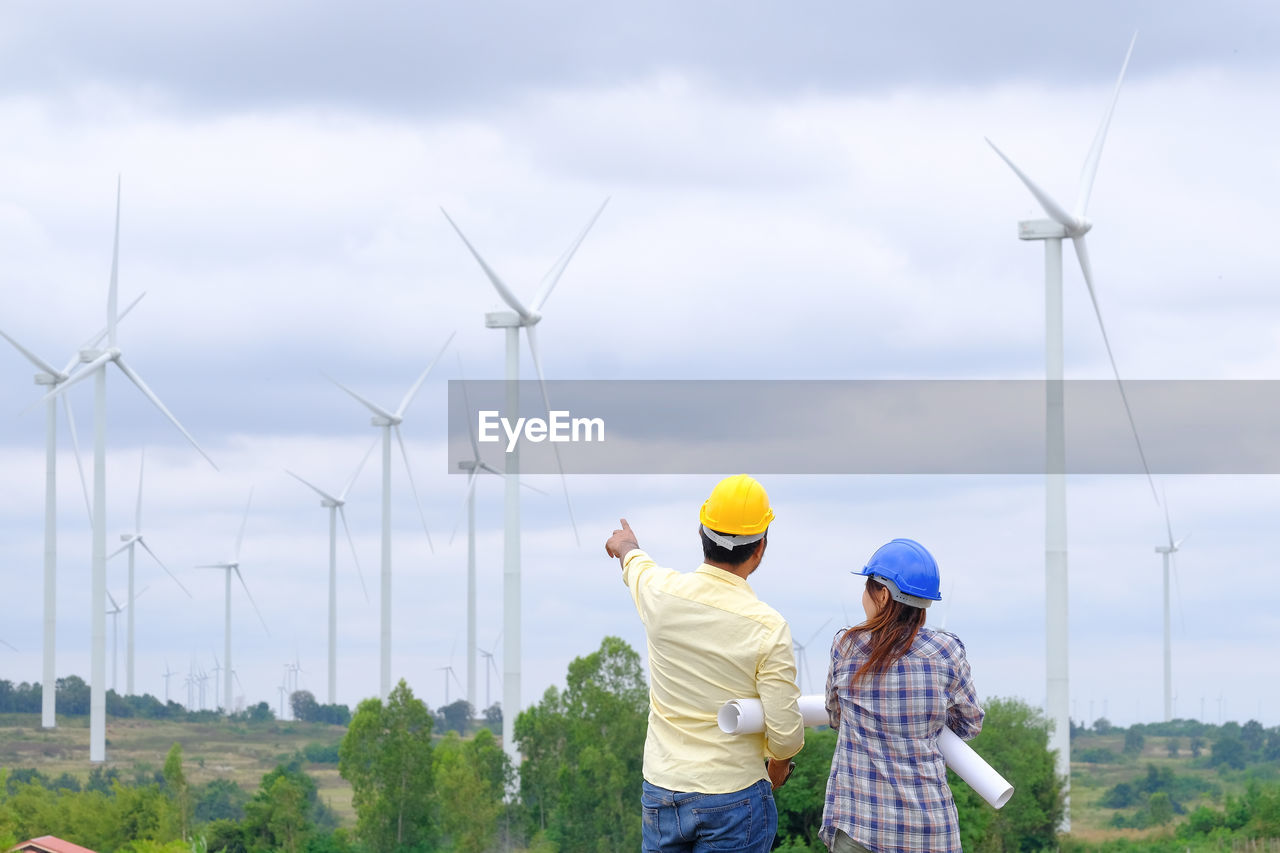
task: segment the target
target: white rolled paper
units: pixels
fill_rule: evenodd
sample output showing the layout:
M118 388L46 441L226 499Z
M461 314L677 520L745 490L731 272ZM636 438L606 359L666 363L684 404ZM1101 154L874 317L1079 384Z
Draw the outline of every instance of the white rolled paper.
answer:
M718 727L727 734L748 734L764 732L764 718L761 700L757 698L744 698L727 701L717 713ZM825 697L817 695L799 697L799 705L805 726L811 727L829 724L829 719L825 706Z
M1007 803L1014 793L1014 787L949 728L944 727L938 739L939 749L947 766L997 810ZM727 701L717 713L718 727L727 734L746 734L762 732L764 728L763 706L758 698L742 698ZM826 725L829 721L825 706L825 697L820 695L800 696L799 705L805 726Z

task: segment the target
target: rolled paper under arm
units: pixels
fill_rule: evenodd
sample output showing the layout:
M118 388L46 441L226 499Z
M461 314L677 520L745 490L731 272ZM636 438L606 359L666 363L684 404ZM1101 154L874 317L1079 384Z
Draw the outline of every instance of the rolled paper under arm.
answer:
M1013 796L1014 787L952 731L944 727L938 739L938 746L946 764L992 806L999 809ZM758 733L764 730L763 706L758 698L739 698L725 703L718 712L717 718L720 729L727 734L745 734ZM805 725L810 727L828 724L829 720L825 705L825 697L820 695L800 696L799 705Z

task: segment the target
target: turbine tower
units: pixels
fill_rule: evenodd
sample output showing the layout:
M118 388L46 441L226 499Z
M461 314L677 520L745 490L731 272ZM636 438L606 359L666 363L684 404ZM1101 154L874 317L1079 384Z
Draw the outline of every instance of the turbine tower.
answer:
M56 432L57 410L56 400L46 396L46 476L43 579L44 604L43 619L42 686L56 685L56 506ZM70 372L80 360L79 351L61 371L42 359L0 329L0 334L39 371L34 380L38 386L56 389L70 378ZM69 397L63 397L63 403L91 525L93 513L88 487L80 460L77 436ZM42 727L53 729L56 725L56 689L42 689ZM81 350L98 346L106 335L105 327L82 346ZM120 315L121 320L142 299L140 294Z
M145 452L144 448L140 461L138 490L135 517L134 533L119 536L124 545L108 556L108 560L127 550L128 554L128 586L126 604L128 611L127 621L126 666L126 695L134 695L134 664L135 634L134 603L136 599L135 588L135 546L141 546L186 594L188 598L192 597L190 592L147 545L143 536L141 519Z
M400 429L406 411L421 386L453 338L455 333L451 333L445 344L404 396L394 413L376 405L335 380L330 379L336 385L372 412L371 424L382 429L382 505L380 595L380 698L386 700L391 690L391 489L391 437L393 431L400 448L407 476L429 544L433 549Z
M1068 640L1068 604L1063 376L1062 239L1071 238L1146 475L1158 504L1156 492L1106 331L1093 283L1093 277L1085 237L1093 225L1086 212L1101 153L1137 35L1131 41L1109 103L1082 170L1073 214L1068 211L1036 184L988 138L987 143L1016 174L1050 219L1019 222L1019 239L1045 241L1046 398L1046 716L1053 724L1049 747L1057 752L1056 772L1066 780L1062 831L1070 830L1070 718Z
M1172 556L1187 537L1174 541L1166 498L1165 509L1167 544L1155 546L1155 552L1162 555L1163 569L1163 705L1165 722L1173 719L1172 668L1171 661L1171 622L1170 599L1170 569Z
M809 638L804 644L793 640L794 645L799 654L797 655L798 671L798 685L804 690L807 675L811 680L811 675L807 661L806 649L826 627L830 622L832 618L828 618Z
M120 183L118 179L116 215L107 306L106 349L85 349L79 354L84 366L74 375L46 395L46 401L92 375L95 389L95 414L91 605L92 642L91 647L90 762L105 762L105 636L106 590L106 392L107 365L113 364L182 434L216 471L217 466L125 360L118 344L117 325L120 316L117 307L120 205Z
M377 445L376 440L366 453L339 496L334 496L322 490L291 471L286 470L287 474L319 495L321 499L321 506L328 509L329 523L328 654L328 687L327 704L336 704L336 648L337 626L336 557L336 522L340 515L367 603L368 597L356 550L344 510L346 497L359 474Z
M482 461L464 377L461 381L472 459L457 462L458 469L469 472L464 501L468 525L467 592L467 699L474 709L476 705L477 656L476 633L477 582L476 571L475 523L475 487L479 474L483 472L503 476L502 472ZM522 483L526 488L545 495L543 491L527 483ZM456 522L450 538L451 544L458 528ZM462 375L461 358L459 354L459 371Z
M231 577L233 572L240 582L249 601L263 626L265 632L270 636L270 631L247 586L240 571L240 552L253 494L251 489L237 537L234 556L231 560L221 563L199 565L197 568L221 569L225 571L225 612L224 635L224 657L228 662L225 666L230 672L232 665L231 636ZM231 678L224 682L224 705L227 713L231 713Z
M504 585L504 629L505 633L503 695L503 748L515 767L520 764L520 756L515 747L514 721L521 708L522 633L521 616L521 578L519 476L519 444L505 456ZM541 310L572 258L608 202L607 197L578 237L547 273L530 307L525 306L480 255L453 220L442 210L446 218L483 271L500 297L513 310L488 313L485 318L486 327L506 330L506 410L514 417L519 413L519 332L523 327L541 388L544 403L549 407L536 339L535 327L543 317ZM576 541L578 536L562 468L562 485ZM559 445L552 444L559 464Z

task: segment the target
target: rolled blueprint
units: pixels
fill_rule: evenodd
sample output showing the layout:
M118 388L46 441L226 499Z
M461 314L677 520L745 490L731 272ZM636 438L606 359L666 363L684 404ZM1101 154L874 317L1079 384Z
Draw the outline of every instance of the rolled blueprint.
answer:
M947 765L984 799L996 809L1001 808L1013 795L1015 788L993 768L966 743L949 728L944 727L938 739L939 749Z
M952 731L944 727L938 739L939 750L947 766L996 809L1001 808L1013 795L1014 787ZM758 698L740 698L724 703L717 715L719 728L727 734L746 734L762 732L764 728L763 706ZM825 697L820 695L800 696L799 705L805 726L826 725L829 721L825 706Z
M727 701L720 709L717 716L719 728L727 734L750 734L764 731L764 719L762 703L758 698L744 698ZM817 694L799 697L799 705L805 726L813 727L828 724L829 719L825 706L825 697Z

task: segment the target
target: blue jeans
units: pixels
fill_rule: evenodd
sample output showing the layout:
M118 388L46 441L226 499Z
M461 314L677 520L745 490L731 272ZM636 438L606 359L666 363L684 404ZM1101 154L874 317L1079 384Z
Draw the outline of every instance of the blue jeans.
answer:
M643 812L642 845L643 853L701 853L715 851L738 853L766 853L771 849L777 829L777 812L769 781L762 780L738 792L715 794L676 792L643 782L641 803Z

